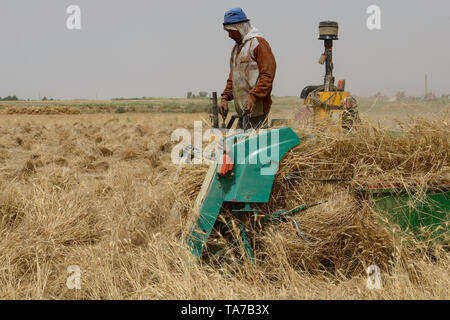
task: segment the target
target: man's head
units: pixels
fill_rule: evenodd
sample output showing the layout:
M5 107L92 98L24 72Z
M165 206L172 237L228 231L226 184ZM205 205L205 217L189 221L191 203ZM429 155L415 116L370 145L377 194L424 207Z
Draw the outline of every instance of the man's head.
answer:
M228 31L228 35L231 39L235 40L236 43L241 44L242 42L242 37L239 31L237 30L226 30Z
M241 8L232 9L225 13L224 21L223 25L225 30L227 31L230 38L236 41L236 43L241 44L244 37L248 31L250 27L249 20L244 12Z

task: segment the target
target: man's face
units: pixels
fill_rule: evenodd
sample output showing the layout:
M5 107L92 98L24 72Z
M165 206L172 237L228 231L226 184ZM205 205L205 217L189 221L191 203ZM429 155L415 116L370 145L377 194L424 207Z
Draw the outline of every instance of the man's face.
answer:
M227 30L228 32L229 37L234 40L236 41L236 43L240 44L242 42L242 38L240 32L236 30Z

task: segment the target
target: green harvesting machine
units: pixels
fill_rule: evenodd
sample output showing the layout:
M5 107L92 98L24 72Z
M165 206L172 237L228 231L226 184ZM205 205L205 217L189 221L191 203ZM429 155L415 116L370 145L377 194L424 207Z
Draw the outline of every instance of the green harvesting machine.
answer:
M300 138L290 127L273 128L257 131L230 131L233 121L241 116L233 115L229 124L218 128L218 121L213 121L213 126L222 131L225 136L218 144L215 156L202 185L188 223L187 236L187 243L193 255L199 258L204 254L211 234L218 222L218 217L225 208L234 215L260 215L258 207L270 200L274 179L283 156L289 151L301 143ZM420 238L426 228L437 241L447 241L450 230L450 183L444 183L437 188L430 188L424 193L404 189L401 185L387 184L366 185L359 191L362 198L367 200L375 211L388 218L391 223L399 225L402 229L412 231ZM300 237L306 241L300 226L293 216L296 213L321 203L305 204L293 209L278 211L262 218L261 222L274 222L284 218L291 220ZM246 232L246 226L242 223L239 227L239 232L245 253L251 261L256 262L251 241ZM217 107L217 103L213 102L213 109Z

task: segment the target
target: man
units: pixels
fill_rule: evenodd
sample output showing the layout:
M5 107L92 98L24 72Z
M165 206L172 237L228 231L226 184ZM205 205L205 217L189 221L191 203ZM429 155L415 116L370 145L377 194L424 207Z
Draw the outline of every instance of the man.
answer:
M258 129L267 125L268 117L272 102L271 97L271 92L276 70L276 62L270 46L259 31L251 25L249 20L241 8L236 8L226 12L223 26L230 36L236 43L231 53L230 68L230 72L226 87L222 94L222 99L219 108L219 112L223 115L228 109L228 102L234 100L236 111L240 115L245 114L249 116L247 127L243 128L243 122L241 118L237 126L242 129Z

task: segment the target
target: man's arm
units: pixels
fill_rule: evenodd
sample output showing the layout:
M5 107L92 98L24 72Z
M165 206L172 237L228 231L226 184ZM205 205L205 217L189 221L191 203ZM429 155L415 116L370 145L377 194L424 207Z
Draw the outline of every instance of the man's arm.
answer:
M250 93L250 96L254 103L258 99L263 99L271 92L273 83L275 77L276 69L276 62L270 46L268 42L263 38L257 37L259 44L254 50L254 56L257 62L259 71L259 79L257 83L253 89Z
M232 80L232 71L231 67L232 63L232 58L230 58L230 71L226 86L226 87L222 94L221 95L223 100L230 101L234 100L233 99ZM233 56L234 49L234 47L231 55Z
M222 94L221 93L222 99L223 99L227 101L231 101L233 100L232 83L232 73L231 70L227 81L226 87Z

